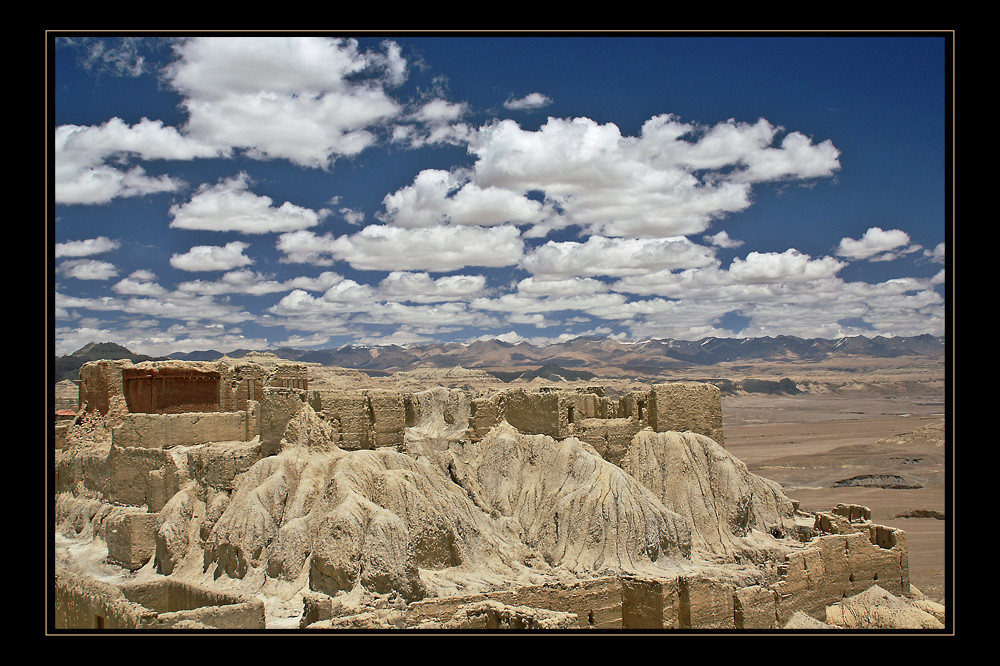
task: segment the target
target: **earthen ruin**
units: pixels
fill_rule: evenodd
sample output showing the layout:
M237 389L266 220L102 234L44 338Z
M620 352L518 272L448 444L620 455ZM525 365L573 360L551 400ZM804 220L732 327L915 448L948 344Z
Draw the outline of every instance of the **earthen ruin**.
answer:
M828 512L806 513L776 483L752 474L725 449L720 392L709 383L665 383L611 398L600 386L572 390L507 388L476 395L454 387L408 392L385 389L310 389L307 366L292 364L97 361L81 367L77 409L57 422L54 477L56 534L106 547L103 561L137 577L112 583L59 559L54 576L54 629L273 628L274 608L297 607L290 621L302 629L775 629L828 620L829 608L873 587L902 599L910 595L905 533L873 523L865 506L841 505ZM265 606L259 591L270 590L282 601Z

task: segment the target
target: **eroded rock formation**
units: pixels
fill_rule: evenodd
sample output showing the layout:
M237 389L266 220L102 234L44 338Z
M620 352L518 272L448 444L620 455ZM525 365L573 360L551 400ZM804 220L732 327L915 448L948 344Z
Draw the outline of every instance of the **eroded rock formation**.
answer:
M753 474L723 447L719 390L709 384L663 384L611 400L599 387L570 391L495 391L478 397L460 389L439 388L410 393L387 390L307 390L301 367L264 373L251 365L179 368L106 362L85 368L80 415L68 429L56 459L57 522L63 534L105 539L109 559L133 571L229 589L274 587L306 602L302 617L340 627L366 624L441 626L781 627L799 611L817 619L830 600L856 591L871 574L904 595L908 590L903 534L871 525L862 508L815 515L800 513L778 484ZM156 404L187 404L178 391L197 383L199 411L217 399L220 411L149 413ZM140 399L136 386L158 385L156 400ZM840 541L809 542L824 533ZM850 571L851 585L840 583L841 571Z

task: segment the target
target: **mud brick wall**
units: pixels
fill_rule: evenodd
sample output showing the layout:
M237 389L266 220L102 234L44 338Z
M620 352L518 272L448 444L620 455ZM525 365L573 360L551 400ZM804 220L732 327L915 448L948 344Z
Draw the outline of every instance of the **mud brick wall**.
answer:
M679 621L681 628L714 629L735 628L734 609L734 601L735 585L703 576L680 577L680 600Z
M306 365L290 363L277 365L267 376L267 386L301 389L305 390L308 389L308 371Z
M175 466L171 465L163 468L149 471L146 504L149 512L159 512L178 491L182 478Z
M247 411L234 411L229 412L163 414L130 413L124 416L121 423L112 430L112 441L116 446L125 447L164 448L181 445L193 445L211 442L232 441L246 441L252 438Z
M757 585L735 589L734 597L734 626L738 629L772 629L779 628L777 610L777 593L770 588Z
M504 416L509 424L521 432L531 434L544 434L559 439L567 437L569 424L567 410L560 409L560 396L557 392L541 393L528 393L522 390L511 390L504 395Z
M606 577L576 582L520 587L516 589L513 603L505 602L509 605L526 606L575 614L578 619L575 628L622 629L622 586L618 576Z
M263 450L266 455L277 453L280 449L280 442L289 422L306 404L307 392L296 389L267 387L263 390L259 410L259 422L260 440Z
M609 400L592 392L560 392L559 397L559 409L567 414L567 422L574 423L582 419L593 418L608 418L608 410Z
M826 607L863 591L876 584L895 595L909 595L908 562L904 532L879 525L866 525L852 533L819 536L805 547L788 555L780 569L781 579L770 585L740 585L699 575L659 579L634 576L622 578L622 621L625 629L724 629L769 629L784 627L796 611L826 621Z
M161 367L163 368L123 368L125 396L129 412L136 413L154 413L158 414L196 412L210 412L219 411L224 408L222 373L215 371L199 371L187 368Z
M167 451L160 449L134 448L125 448L112 445L108 455L109 477L107 498L110 503L137 506L147 505L152 497L156 495L160 489L150 493L150 482L158 478L150 472L163 470L165 474L177 475L176 465L172 457Z
M370 426L374 417L369 411L368 399L363 391L343 390L309 391L309 402L316 413L333 427L337 445L348 450L373 449Z
M485 437L489 430L500 422L503 417L503 402L501 394L486 397L476 398L470 402L469 435L473 441L478 441Z
M655 385L650 391L649 424L655 432L674 431L689 431L708 436L724 447L724 439L722 423L721 392L718 388L710 384L693 382L678 382Z
M865 506L853 504L845 504L841 503L832 509L831 513L845 517L850 522L863 522L871 520L871 509Z
M407 621L408 626L416 626L423 622L434 621L452 617L465 605L490 600L498 601L508 605L514 602L514 590L504 590L489 593L451 596L447 597L426 599L414 602L408 606ZM316 612L317 619L326 619L329 615L329 611L324 609Z
M509 606L496 601L483 601L463 606L458 614L449 621L449 628L453 623L455 629L485 629L489 630L520 629L553 629L576 628L577 618L575 614L523 606Z
M680 629L680 578L653 579L631 576L623 576L621 580L622 590L622 626L626 629Z
M347 450L357 450L402 445L406 424L406 402L402 393L390 390L367 389L341 391L333 390L309 391L308 400L315 412L333 427L337 446Z
M54 616L54 627L58 629L135 629L155 617L155 612L127 600L118 588L110 584L95 580L83 575L57 569L55 573Z
M220 593L194 585L178 581L165 580L148 583L125 583L119 587L125 598L155 612L155 621L147 620L146 625L150 628L167 628L185 620L191 620L213 628L252 629L265 628L265 614L263 602L238 595Z
M636 420L641 424L640 428L649 425L649 411L650 393L645 391L632 391L620 398L616 404L614 416L617 418L632 418Z
M568 628L622 629L622 583L617 575L588 580L518 587L512 590L505 590L487 593L420 600L409 605L407 622L412 626L425 621L434 621L452 617L464 606L483 601L496 601L508 606L521 606L577 615L576 623Z
M66 450L58 451L55 456L55 493L74 491L78 483L82 483L86 489L100 493L103 497L107 497L110 477L110 466L108 460L109 449L105 447L75 447Z
M202 363L169 361L134 364L127 360L108 361L104 360L85 363L80 370L79 400L81 405L85 404L87 411L107 412L114 398L121 396L130 413L171 413L229 411L236 409L233 391L233 370L224 363Z
M405 431L405 402L402 395L396 391L382 390L366 390L366 394L372 419L370 424L373 447L396 446L402 445Z
M195 623L204 627L224 629L265 629L265 608L262 601L241 596L220 594L188 584L174 581L137 584L128 583L118 586L96 580L84 575L57 569L55 573L54 626L58 629L158 629L169 628L182 622ZM148 607L146 603L165 609L161 611Z
M883 526L871 525L855 533L827 535L816 538L809 546L788 556L785 563L782 579L771 586L778 595L778 621L782 627L797 610L815 618L825 620L825 607L863 591L875 583L895 595L909 595L908 556L904 532Z
M134 571L145 565L155 553L155 533L158 526L159 514L124 510L119 510L112 513L102 524L101 531L108 548L108 560Z
M263 391L266 381L265 373L262 367L256 364L249 363L236 365L233 370L232 383L232 390L235 409L240 410L246 409L249 401L261 401L263 397Z
M771 589L757 585L738 588L734 583L700 575L659 579L634 576L622 577L622 608L623 626L627 629L763 629L776 627L776 593Z
M265 456L263 445L252 442L245 443L218 443L192 448L186 452L186 465L188 474L202 486L217 490L232 491L236 477L250 469L254 464Z
M112 396L124 396L123 368L132 364L126 360L111 361L105 360L85 363L80 369L80 376L79 399L81 405L85 405L87 411L98 411L103 414L107 414Z
M649 392L634 391L613 402L595 389L576 391L545 390L530 393L522 389L511 389L496 395L474 399L471 404L469 435L472 440L482 439L491 428L503 419L524 434L545 434L557 439L576 436L596 447L606 458L616 463L621 460L628 443L621 443L648 425L656 431L690 431L708 436L723 445L721 393L715 385L693 382L679 382L655 385Z
M587 418L574 424L573 432L576 437L594 447L604 460L620 466L622 460L626 454L633 438L639 432L641 424L638 420L630 418L603 419L599 418Z

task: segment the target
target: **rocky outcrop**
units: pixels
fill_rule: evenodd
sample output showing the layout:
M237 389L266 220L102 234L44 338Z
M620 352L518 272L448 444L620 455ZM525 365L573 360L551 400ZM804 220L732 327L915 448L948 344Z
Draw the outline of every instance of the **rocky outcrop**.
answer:
M907 599L895 596L877 585L873 585L859 594L846 598L842 602L827 607L827 624L850 629L943 629L944 625L938 618Z
M344 452L324 438L326 432L308 406L287 430L306 437L293 442L284 439L282 453L261 460L242 476L228 506L212 530L206 549L206 560L231 577L242 578L250 568L265 568L269 576L294 580L308 565L311 588L332 594L359 585L383 593L394 591L411 600L426 594L417 570L456 567L508 567L524 558L523 548L503 521L493 519L473 505L464 491L453 483L439 466L387 449Z
M539 550L550 564L578 571L607 569L632 570L663 558L684 558L690 554L690 526L680 516L664 507L650 491L616 466L603 460L591 446L574 438L557 441L545 435L524 435L503 421L482 440L456 447L451 476L472 495L478 504L491 512L516 520L522 530L525 543Z
M329 442L329 431L308 406L290 422L280 453L260 460L239 478L230 502L213 527L206 544L205 562L234 579L245 577L251 569L263 569L269 576L293 581L308 567L310 589L332 594L359 586L378 593L396 593L410 601L429 593L420 572L435 572L472 581L520 574L528 563L575 572L639 569L687 557L691 548L690 527L680 516L666 509L651 492L615 465L605 462L590 446L572 438L558 442L544 435L525 436L504 423L478 443L452 443L447 466L387 449L344 451ZM169 507L165 517L186 515L180 507ZM181 530L160 528L164 538Z
M864 474L840 480L834 483L832 487L863 487L897 489L914 489L921 488L922 484L914 480L899 475L889 474Z
M681 515L691 527L691 541L693 550L728 558L752 556L754 552L774 546L774 538L795 533L794 506L777 483L750 473L745 464L709 437L689 432L654 432L647 429L638 433L622 463L623 469L654 494L665 506Z
M598 386L572 391L510 389L474 397L466 391L444 387L412 393L393 390L306 390L295 385L265 386L255 401L257 376L243 373L232 386L246 396L247 439L175 441L176 428L160 438L134 437L126 447L122 397L111 393L107 411L81 412L56 459L57 524L67 538L90 533L105 540L109 560L138 573L154 552L156 573L224 588L281 591L281 595L312 594L328 600L331 626L398 626L404 610L454 627L620 627L627 620L659 626L774 628L800 611L820 619L828 606L876 581L893 593L908 594L907 555L903 533L871 524L867 508L843 504L829 513L799 514L778 484L754 475L722 446L720 391L714 386L686 383L661 384L611 400ZM167 424L196 418L187 413L142 415L129 423ZM635 574L634 605L626 615L621 577Z

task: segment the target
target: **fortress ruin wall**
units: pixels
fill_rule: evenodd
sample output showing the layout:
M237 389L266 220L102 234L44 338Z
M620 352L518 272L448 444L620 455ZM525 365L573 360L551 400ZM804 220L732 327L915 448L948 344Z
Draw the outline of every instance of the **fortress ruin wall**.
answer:
M97 361L81 367L80 412L110 413L114 405L126 405L126 413L117 415L108 447L68 445L56 455L55 492L87 490L116 507L100 524L110 560L134 571L154 557L159 512L183 485L195 480L204 493L230 493L238 476L263 457L279 452L287 424L307 404L332 428L338 446L348 451L400 446L419 419L419 401L410 393L388 390L309 390L305 366L294 364L267 372L252 363L237 365L171 362L132 364L127 361ZM778 576L739 581L698 574L662 578L616 575L574 582L521 587L484 594L427 599L409 604L406 623L415 625L467 613L470 622L522 623L521 611L470 609L469 603L492 602L511 608L536 608L563 614L559 620L581 628L708 628L765 629L782 627L797 611L825 620L825 607L876 584L893 593L909 594L908 559L904 532L870 523L871 512L854 504L815 515L815 538L789 554L777 568ZM680 381L610 399L600 388L528 391L516 388L469 400L466 437L476 442L503 420L524 433L580 438L613 464L620 464L636 434L643 429L692 431L723 443L720 390L711 385ZM161 602L137 592L129 597L120 588L56 571L57 627L138 628L190 621L208 626L263 627L263 609L203 597L203 602ZM316 591L306 596L305 624L320 621L330 614L330 597ZM225 609L200 612L196 608Z
M625 438L646 427L658 432L671 430L689 431L708 436L724 447L722 423L721 392L715 385L693 382L676 382L654 385L650 391L629 393L617 400L607 398L599 388L593 387L571 391L545 389L533 393L519 388L472 400L469 435L474 440L481 439L503 419L525 434L545 434L557 439L575 436L601 449L616 451Z
M265 609L262 601L236 594L222 593L179 581L169 580L146 583L127 583L116 585L95 580L87 576L58 569L55 573L55 613L54 624L57 629L165 629L184 623L202 628L231 629L263 629L265 625Z
M797 611L816 619L825 620L827 607L865 590L875 583L892 594L909 595L908 559L904 533L900 530L864 522L849 534L830 534L817 536L803 548L788 555L779 569L781 576L776 582L742 586L702 575L667 578L622 577L622 627L628 629L774 629L784 627Z

